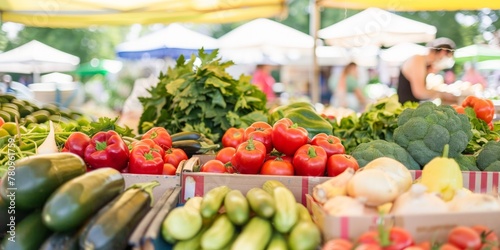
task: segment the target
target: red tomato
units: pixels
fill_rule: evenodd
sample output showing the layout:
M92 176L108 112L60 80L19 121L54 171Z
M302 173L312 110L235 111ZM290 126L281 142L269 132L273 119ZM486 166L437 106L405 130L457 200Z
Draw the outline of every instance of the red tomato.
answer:
M322 250L350 250L353 248L353 244L349 241L344 239L339 238L337 239L333 239L326 242L321 249Z
M470 227L474 230L480 235L482 246L481 244L481 249L487 249L488 247L491 248L498 246L498 238L495 232L489 228L485 226L480 225L476 225L472 227Z
M5 122L5 120L4 119L0 117L0 128Z
M162 127L153 127L144 134L141 139L151 139L158 145L165 150L167 150L172 147L172 140L170 135L166 129Z
M265 160L266 154L266 149L263 143L259 141L254 141L253 139L249 139L249 140L239 145L234 156L231 158L231 163L238 173L245 174L258 174Z
M338 175L344 172L347 168L351 168L355 170L355 171L359 169L359 166L356 159L353 157L349 155L343 154L336 154L331 156L327 158L326 168L327 176L333 177Z
M129 146L130 151L131 150L135 147L139 145L146 145L158 152L162 155L166 154L165 153L164 149L153 141L152 139L140 139L142 140L132 142Z
M223 147L230 147L237 148L238 146L239 145L245 141L244 133L244 129L242 128L236 128L232 127L227 130L224 134L221 140L222 142Z
M277 157L277 158L265 161L262 168L261 169L260 174L267 175L276 175L293 176L294 174L294 169L292 164L289 160L285 160L280 157Z
M410 246L403 249L404 250L425 250L425 249L419 246Z
M319 133L312 138L311 143L313 145L319 146L326 150L328 157L335 154L345 154L345 149L341 142L341 140L337 137L332 135L328 135L324 133Z
M450 231L448 235L448 243L449 243L460 249L471 249L475 250L480 249L481 245L481 239L480 234L473 229L469 227L463 226L457 226Z
M218 160L210 160L201 166L200 172L204 172L221 173L225 173L227 172L224 163Z
M428 250L432 249L432 245L430 241L425 241L421 242L415 245L417 246L424 250Z
M83 133L79 132L73 132L67 139L62 150L60 151L65 152L70 152L75 154L79 156L83 159L84 157L84 153L87 146L89 145L90 141L90 137L87 135Z
M325 176L325 169L327 160L327 156L325 151L322 147L305 144L298 149L295 153L292 161L294 169L296 175L303 176Z
M166 151L164 156L163 158L165 163L169 163L173 165L173 166L177 168L182 160L188 160L188 157L186 153L182 149L178 148L171 148Z
M384 250L402 250L412 245L413 245L413 241L412 237L409 232L402 228L396 227L392 227L389 231L389 239L388 246L383 247ZM370 231L361 235L358 240L359 243L370 244L379 244L377 245L386 244L380 242L380 234L376 231Z
M163 169L162 174L165 175L175 175L176 173L176 167L173 165L169 163L165 163Z
M236 151L237 150L233 147L224 147L216 154L216 158L215 159L219 160L225 164L229 162L230 162Z
M272 126L266 122L262 122L258 121L260 122L255 122L244 131L245 139L246 140L250 139L251 136L254 140L262 142L266 147L266 153L270 153L273 149L272 136Z
M276 122L273 126L272 137L273 144L275 149L287 155L292 156L300 147L304 145L309 141L308 134L307 130L299 126L292 121L288 118L282 118Z
M453 245L449 243L446 243L442 245L439 248L439 250L460 250L460 249Z

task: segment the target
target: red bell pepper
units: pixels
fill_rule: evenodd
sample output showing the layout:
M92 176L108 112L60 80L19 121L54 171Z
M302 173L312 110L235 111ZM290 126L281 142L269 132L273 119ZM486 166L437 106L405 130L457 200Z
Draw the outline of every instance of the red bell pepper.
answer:
M65 152L70 152L75 154L79 156L83 159L84 157L84 153L87 146L89 145L90 141L90 137L87 135L81 132L73 132L67 139L62 150L60 151Z
M186 153L182 149L178 148L170 148L165 152L164 157L163 159L165 163L169 163L173 165L173 166L177 168L182 160L188 160L188 157Z
M327 157L326 151L321 147L307 144L300 147L296 152L293 157L293 163L295 175L304 176L324 176L326 167Z
M129 151L127 145L119 135L119 134L111 130L106 132L99 132L94 135L91 139L89 144L86 148L84 154L84 159L87 164L93 169L97 168L110 167L118 170L122 170L127 167L129 159Z
M242 128L235 128L233 127L226 130L221 140L223 147L232 147L236 148L242 143L245 141L244 133L244 129Z
M319 146L323 148L326 152L328 157L335 154L343 154L345 153L345 149L341 142L341 140L337 137L332 135L328 135L324 133L319 133L312 138L311 145Z
M307 143L309 139L307 130L299 126L292 121L288 118L282 118L276 122L273 126L272 137L273 144L275 149L285 154L290 156L294 155L295 151L299 148Z
M151 148L145 144L141 144L143 145L138 145L133 148L130 154L129 163L129 172L136 174L162 174L164 166L163 155L158 151Z
M157 151L162 155L166 154L165 153L165 152L162 147L161 147L157 144L151 139L143 139L141 140L132 142L130 145L130 150L131 150L135 147L141 145L146 145L150 147L152 149Z
M245 140L248 140L252 136L254 140L262 142L266 147L266 153L270 153L273 149L272 136L272 126L266 122L262 122L258 121L260 122L255 122L245 129Z
M165 150L167 150L172 147L172 140L170 135L166 129L162 127L153 127L144 134L141 139L151 139L162 148Z
M476 97L474 96L467 96L462 103L463 108L464 107L472 107L474 110L476 114L477 118L481 119L487 123L487 124L491 122L492 121L495 114L495 109L494 105L492 101L488 99Z
M266 156L266 149L264 144L259 141L256 141L251 138L249 140L240 144L231 160L231 164L238 173L245 174L258 174L265 160Z

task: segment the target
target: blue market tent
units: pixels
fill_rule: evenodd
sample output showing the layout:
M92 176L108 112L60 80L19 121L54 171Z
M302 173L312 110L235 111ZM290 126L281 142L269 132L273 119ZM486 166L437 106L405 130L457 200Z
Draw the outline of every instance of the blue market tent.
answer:
M165 28L155 32L139 38L139 39L119 44L116 49L117 56L124 59L129 59L136 60L146 58L165 58L169 57L175 59L182 55L189 57L192 54L196 54L199 49L203 47L207 52L217 48L217 40L211 37L188 29L178 24L170 24Z

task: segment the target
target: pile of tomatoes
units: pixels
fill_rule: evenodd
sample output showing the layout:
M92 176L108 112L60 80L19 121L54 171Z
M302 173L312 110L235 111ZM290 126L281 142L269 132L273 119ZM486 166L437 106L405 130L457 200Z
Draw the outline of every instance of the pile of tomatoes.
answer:
M354 242L343 239L334 239L327 242L322 248L322 250L435 250L498 250L498 239L496 233L487 227L480 225L470 227L464 226L455 226L448 234L447 239L441 242L435 242L427 241L416 243L409 232L403 228L393 227L386 232L380 231L370 231L363 234Z
M217 154L215 160L207 161L199 171L206 172L252 174L276 175L323 176L335 176L343 172L347 167L356 170L360 167L353 156L345 154L345 149L338 137L320 133L310 139L307 130L297 125L288 118L284 118L271 125L265 122L256 122L247 128L229 128L222 137L223 148Z

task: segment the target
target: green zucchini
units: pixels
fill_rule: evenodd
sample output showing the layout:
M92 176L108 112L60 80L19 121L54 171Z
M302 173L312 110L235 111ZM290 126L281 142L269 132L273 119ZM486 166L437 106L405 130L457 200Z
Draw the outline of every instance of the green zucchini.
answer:
M5 234L10 230L15 228L10 226L14 226L16 225L25 218L25 217L30 214L28 212L17 209L15 209L15 199L14 201L13 199L11 204L7 204L11 202L10 200L6 201L5 201L0 197L0 239L3 237L1 236ZM15 220L10 220L13 219Z
M196 154L204 154L212 150L218 149L219 145L217 144L210 144L202 141L194 140L181 140L179 141L173 141L172 143L172 147L175 148L179 148L183 150L189 158Z
M274 189L274 194L273 196L276 203L276 210L274 215L272 219L274 227L278 231L282 233L288 233L297 222L298 220L298 211L295 198L292 192L288 188L279 186Z
M0 195L4 200L8 200L11 193L8 188L18 188L15 190L16 202L16 208L23 210L29 210L42 207L50 195L60 186L64 183L86 172L86 167L84 161L77 155L70 153L55 153L53 154L39 155L21 159L15 163L14 175L4 175L2 179L2 186L0 189Z
M264 250L268 244L271 238L273 231L270 221L257 216L252 218L249 222L244 228L231 247L231 250Z
M226 196L224 200L224 206L227 214L232 223L240 226L246 224L250 217L250 210L248 202L244 195L238 190L231 190Z
M235 226L231 222L226 214L222 214L216 218L214 222L204 234L201 238L201 245L203 249L210 250L214 250L221 249L229 243L233 237L235 233Z
M160 184L156 181L151 183L137 184L128 189L118 197L99 211L99 212L89 223L85 228L80 238L80 247L83 249L106 250L125 249L128 244L128 239L136 227L149 210L152 201L151 192L153 188Z
M202 140L204 137L205 136L200 133L196 132L179 132L171 135L172 142L178 141L189 140Z
M8 234L6 236L2 242L1 249L12 250L38 250L43 243L51 234L50 229L45 226L43 222L41 212L38 210L29 215L25 218L16 226L14 235Z
M313 221L310 214L308 210L304 205L300 203L296 203L298 214L298 222L302 221L311 222Z
M275 230L268 245L266 249L267 250L288 250L287 242L285 238L282 234Z
M200 211L203 218L211 218L215 216L217 214L223 203L226 195L231 189L229 187L225 186L221 186L214 188L209 191L203 196L203 201L202 199Z
M64 232L60 232L52 234L42 245L39 250L78 250L79 248L79 240L78 240L81 233L81 230L71 230L73 231Z
M276 210L276 207L274 199L269 193L260 188L252 188L247 192L246 197L249 203L251 209L259 216L265 218L271 218L274 214Z
M293 250L313 250L317 249L321 242L321 234L316 224L312 222L301 221L295 225L293 229L292 229L288 238L288 243L289 247Z
M190 239L196 235L202 228L203 224L202 218L199 212L195 209L191 207L176 207L168 214L162 224L162 236L167 242L171 242L173 240L186 240Z
M101 168L90 172L71 180L64 184L52 194L46 203L43 209L43 219L45 224L51 229L55 231L66 231L78 228L91 216L114 198L123 190L125 183L122 175L117 170L110 168Z

